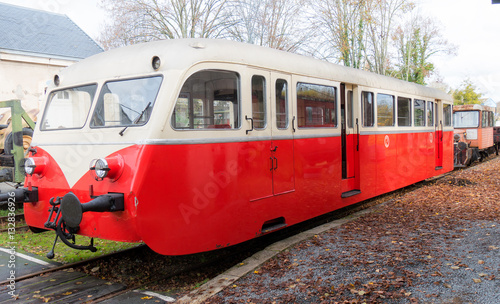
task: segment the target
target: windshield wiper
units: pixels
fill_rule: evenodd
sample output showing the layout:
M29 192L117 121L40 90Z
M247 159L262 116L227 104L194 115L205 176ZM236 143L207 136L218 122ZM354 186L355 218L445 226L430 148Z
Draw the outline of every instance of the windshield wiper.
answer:
M124 136L123 135L126 130L130 125L135 124L141 119L144 114L149 108L151 104L151 102L149 102L142 112L140 114L132 123L132 124L128 125L122 129L119 133L120 136Z

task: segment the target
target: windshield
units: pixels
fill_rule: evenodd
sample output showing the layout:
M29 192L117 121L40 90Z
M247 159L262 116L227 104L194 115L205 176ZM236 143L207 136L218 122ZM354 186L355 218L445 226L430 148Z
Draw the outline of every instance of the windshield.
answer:
M42 121L41 130L67 129L82 128L86 121L93 100L96 92L97 85L88 85L86 86L76 87L52 92L49 96L47 104Z
M454 127L457 128L477 128L479 125L479 111L459 111L454 113L453 118L454 116Z
M161 75L156 77L133 79L109 82L105 83L99 95L91 122L91 127L115 127L137 125L143 125L149 120L150 114L162 81Z

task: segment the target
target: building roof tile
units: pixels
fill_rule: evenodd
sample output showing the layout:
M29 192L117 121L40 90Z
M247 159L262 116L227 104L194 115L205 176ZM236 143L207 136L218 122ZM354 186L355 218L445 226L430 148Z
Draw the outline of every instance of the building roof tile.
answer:
M82 59L103 51L103 49L68 17L64 15L7 4L0 3L0 49L16 52L32 54L44 57L56 57L68 59Z

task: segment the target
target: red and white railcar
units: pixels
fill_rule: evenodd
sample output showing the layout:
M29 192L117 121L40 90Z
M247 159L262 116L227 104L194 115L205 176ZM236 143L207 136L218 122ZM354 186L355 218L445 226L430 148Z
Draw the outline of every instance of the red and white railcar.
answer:
M26 222L32 227L55 229L65 242L75 234L127 242L144 242L156 252L167 255L179 255L207 251L232 245L443 173L453 169L452 97L438 90L285 52L223 40L186 39L154 42L112 50L89 58L64 69L55 79L35 132L29 159L26 163L27 176L24 190Z

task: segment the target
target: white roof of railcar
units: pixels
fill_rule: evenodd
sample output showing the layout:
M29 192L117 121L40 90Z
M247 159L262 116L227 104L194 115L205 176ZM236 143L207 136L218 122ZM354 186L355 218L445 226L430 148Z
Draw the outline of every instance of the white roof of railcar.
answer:
M151 66L152 57L157 56L161 59L162 64L159 71L173 70L184 70L197 63L206 62L218 62L243 64L267 69L354 84L369 87L394 91L419 96L451 101L452 99L449 95L439 90L360 70L346 67L313 58L264 47L226 40L206 39L177 39L151 42L115 49L92 56L61 71L61 86L68 86L105 79L112 79L125 77L133 75L148 74L154 72Z

